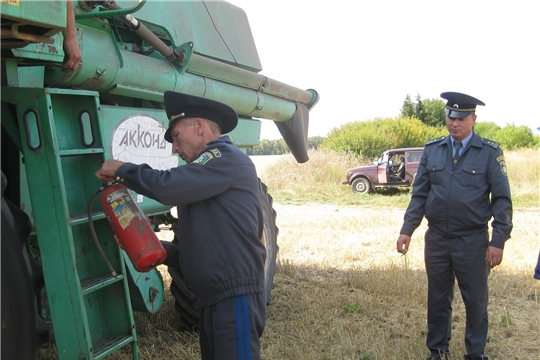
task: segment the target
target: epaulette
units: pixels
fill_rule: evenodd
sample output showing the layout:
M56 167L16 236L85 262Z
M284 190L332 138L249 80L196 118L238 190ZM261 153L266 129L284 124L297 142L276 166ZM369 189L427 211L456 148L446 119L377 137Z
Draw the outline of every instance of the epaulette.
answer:
M444 140L445 138L446 140L446 136L441 136L441 137L433 139L430 140L425 143L425 146L440 142Z
M487 145L495 149L498 149L500 147L500 143L487 139L483 138L482 139L483 144Z

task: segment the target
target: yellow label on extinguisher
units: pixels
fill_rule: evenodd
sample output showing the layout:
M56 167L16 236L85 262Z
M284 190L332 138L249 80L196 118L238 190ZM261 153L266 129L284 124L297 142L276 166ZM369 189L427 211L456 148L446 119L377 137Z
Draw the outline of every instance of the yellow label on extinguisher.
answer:
M20 0L0 0L1 3L4 3L9 5L18 6L20 5Z
M135 216L134 212L132 210L132 199L126 192L126 188L121 190L117 190L108 195L107 199L122 229L126 229L129 225Z

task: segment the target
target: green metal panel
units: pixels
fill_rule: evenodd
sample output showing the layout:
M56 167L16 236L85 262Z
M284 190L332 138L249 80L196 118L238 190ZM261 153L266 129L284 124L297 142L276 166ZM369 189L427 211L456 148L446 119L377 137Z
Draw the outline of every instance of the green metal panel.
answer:
M61 0L49 1L36 1L14 0L3 0L0 4L0 11L3 17L17 22L21 22L25 24L29 24L36 25L47 28L66 28L66 2Z
M213 0L211 1L150 1L133 15L142 21L158 24L164 28L172 31L176 45L190 41L194 41L194 52L208 57L221 60L257 72L262 68L254 40L250 30L248 20L244 11L234 5L222 0ZM134 1L122 1L120 5L124 8L133 6Z
M30 66L26 67L19 67L18 69L19 87L35 87L42 88L44 85L43 78L44 80L44 66Z
M64 57L63 42L63 36L59 33L51 37L55 40L53 44L37 43L28 45L24 47L11 50L16 57L35 60L34 63L40 64L44 62L54 62L58 63L58 69L61 65ZM39 80L43 81L43 77Z
M239 147L245 149L245 148L258 145L260 141L261 124L260 120L257 120L245 118L239 118L239 125L229 134L234 144Z
M163 280L157 271L153 271L146 273L141 273L135 270L126 253L122 251L124 257L125 263L130 275L128 278L129 285L133 310L143 312L156 313L160 308L164 299L164 291Z
M128 284L124 258L113 237L112 230L102 214L96 201L92 208L92 216L98 238L108 260L119 276L113 276L98 251L91 235L87 218L88 202L92 194L101 184L94 174L104 158L99 126L101 120L97 93L84 91L20 88L2 88L2 100L16 104L24 159L41 263L43 267L48 299L59 359L100 359L125 345L131 345L134 359L138 359L136 337ZM79 114L87 114L94 136L85 136ZM29 119L36 118L38 126L32 139L28 138ZM157 282L158 288L163 283Z

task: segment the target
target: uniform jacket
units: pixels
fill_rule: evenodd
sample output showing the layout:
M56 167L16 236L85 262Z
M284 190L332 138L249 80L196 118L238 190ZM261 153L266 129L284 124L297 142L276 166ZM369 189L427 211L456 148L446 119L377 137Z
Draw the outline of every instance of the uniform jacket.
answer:
M403 226L400 233L411 236L414 231L420 224L424 215L427 219L429 228L441 235L450 237L468 235L486 231L489 221L492 217L492 237L489 245L503 249L512 229L512 202L504 157L498 143L484 139L473 133L471 140L462 153L456 165L451 164L453 152L450 135L429 141L425 146L413 186L411 201L406 212Z
M163 243L167 251L166 265L179 267L204 307L208 306L226 298L264 291L264 275L265 247L260 240L263 229L263 217L259 199L259 190L257 174L251 159L231 143L229 137L223 137L215 141L210 142L197 159L191 163L174 168L167 171L155 170L146 165L124 164L117 170L116 175L128 187L140 194L147 196L167 205L175 205L178 209L177 243Z

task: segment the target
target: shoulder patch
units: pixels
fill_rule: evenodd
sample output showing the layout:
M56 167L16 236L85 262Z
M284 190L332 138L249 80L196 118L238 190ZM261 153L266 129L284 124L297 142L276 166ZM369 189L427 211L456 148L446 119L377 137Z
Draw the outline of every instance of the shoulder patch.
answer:
M215 148L214 149L210 149L210 153L211 151L212 153L215 157L221 157L221 151L220 153L219 149Z
M504 176L508 176L507 169L504 157L502 154L500 157L499 155L496 159L499 164L501 172Z
M204 165L205 164L209 161L214 158L214 156L211 152L207 151L200 155L197 159L193 161L193 163L198 164ZM219 154L220 156L222 155L220 154Z
M499 143L488 139L482 138L482 140L483 144L487 145L493 148L497 149L501 146L500 145Z
M429 140L425 143L425 145L429 145L443 141L445 138L446 140L446 136L441 136L441 137Z

